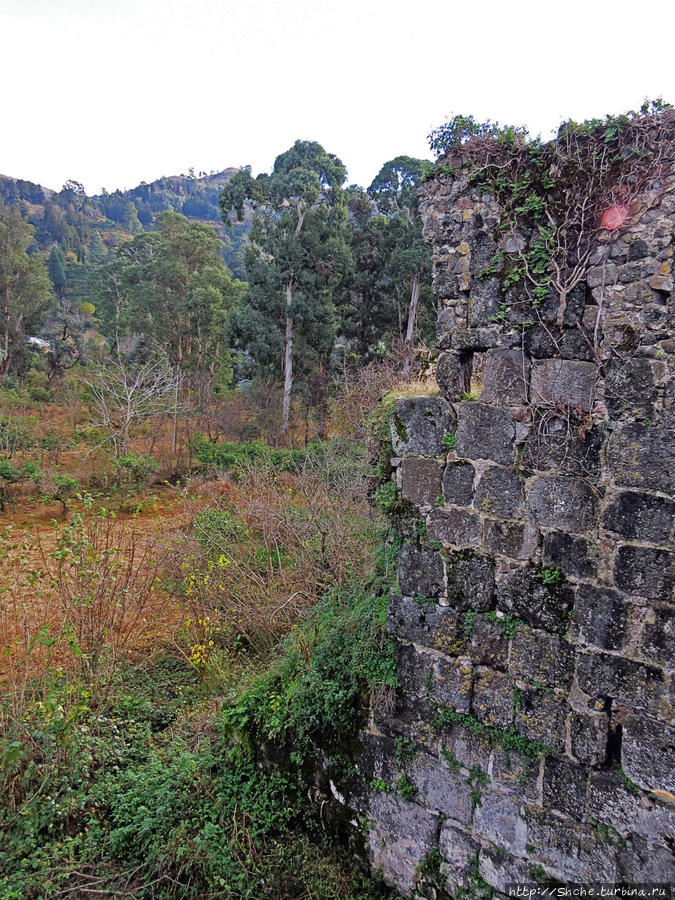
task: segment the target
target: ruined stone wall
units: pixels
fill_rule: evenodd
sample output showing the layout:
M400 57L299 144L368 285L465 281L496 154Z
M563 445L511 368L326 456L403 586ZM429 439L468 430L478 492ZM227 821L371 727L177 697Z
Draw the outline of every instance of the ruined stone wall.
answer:
M497 241L500 210L493 197L471 187L467 169L455 158L451 173L427 181L422 207L426 235L434 250L434 289L439 302L437 377L440 395L399 400L390 424L399 497L416 512L398 519L405 540L400 558L399 591L391 600L388 626L398 642L399 687L391 705L378 698L364 742L361 770L368 787L370 860L405 893L443 896L428 886L444 882L448 894L535 880L631 882L675 880L674 743L672 720L674 440L673 254L675 249L675 173L659 182L631 208L627 225L613 232L600 230L584 277L568 297L561 328L556 323L559 299L553 293L535 310L516 284L505 291L504 271L493 265L498 248L512 253L531 245L536 235L511 233Z

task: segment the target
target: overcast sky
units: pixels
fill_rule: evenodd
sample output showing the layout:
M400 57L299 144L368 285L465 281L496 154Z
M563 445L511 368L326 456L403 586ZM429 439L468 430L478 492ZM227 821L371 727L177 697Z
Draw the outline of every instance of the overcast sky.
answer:
M675 4L670 0L641 0L640 4L606 0L461 0L407 0L85 0L0 0L0 173L58 188L70 177L83 183L88 193L131 187L164 175L250 164L255 172L270 170L275 157L298 138L318 141L347 164L350 182L368 185L384 161L400 154L428 156L427 134L456 112L525 126L546 137L564 118L582 119L638 107L645 98L661 96L675 104L675 63L673 59Z

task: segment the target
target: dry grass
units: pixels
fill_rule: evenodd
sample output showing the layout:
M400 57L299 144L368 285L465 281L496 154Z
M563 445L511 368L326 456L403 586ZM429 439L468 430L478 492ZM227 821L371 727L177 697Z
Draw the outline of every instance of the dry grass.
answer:
M181 568L185 578L187 610L186 629L191 661L198 667L205 667L212 649L221 645L248 647L258 652L269 651L303 614L314 605L328 586L340 587L366 573L379 524L366 502L367 482L364 462L349 465L327 452L321 459L309 460L299 471L278 473L271 465L259 464L241 473L236 485L226 477L208 484L211 497L203 510L196 510L183 550Z

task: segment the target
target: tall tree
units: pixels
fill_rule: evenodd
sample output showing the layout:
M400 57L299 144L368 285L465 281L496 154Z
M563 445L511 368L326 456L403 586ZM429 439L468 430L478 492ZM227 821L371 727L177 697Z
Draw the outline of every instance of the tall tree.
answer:
M59 299L63 298L67 284L66 263L64 253L58 245L54 245L51 250L48 261L48 273L56 294Z
M0 202L0 307L2 315L2 343L0 349L0 376L3 380L9 371L16 352L25 345L26 327L34 327L38 324L42 314L49 304L51 295L51 287L43 259L39 253L28 255L26 251L33 241L34 228L22 218L18 206L6 207Z
M191 388L200 401L208 401L212 389L227 385L231 378L228 321L229 313L240 303L246 286L233 279L222 259L222 247L212 227L203 223L191 223L181 214L166 212L157 217L157 231L140 235L117 248L115 258L100 275L94 288L102 329L119 355L125 338L134 337L148 346L160 345L174 370L175 380L184 393Z
M391 335L397 333L397 324L388 291L388 281L386 272L388 261L388 237L386 216L379 214L375 203L362 188L352 185L346 191L348 213L347 234L353 260L353 265L339 292L340 335L346 340L346 348L355 361L362 361L381 352Z
M108 256L108 252L102 240L98 230L93 230L89 250L89 257L91 264L100 265L106 262Z
M53 380L62 376L64 372L84 361L84 354L85 342L84 336L85 318L81 310L74 305L70 297L62 296L57 298L56 306L47 323L42 333L48 339L50 346L47 356L48 366L47 385L51 384Z
M389 265L388 270L398 306L401 293L405 291L408 298L405 330L403 341L406 357L406 368L409 367L423 284L430 281L431 251L422 236L422 226L419 210L417 191L425 172L425 161L405 156L398 156L384 164L368 189L368 193L388 220Z
M349 253L344 238L345 209L342 188L347 173L342 162L316 142L297 141L290 149L276 158L272 173L252 178L250 169L243 169L229 180L219 197L223 218L228 225L234 210L238 221L243 220L245 202L250 201L256 211L247 258L247 270L251 287L251 308L247 314L261 332L267 331L273 338L271 343L280 346L283 396L280 432L283 437L288 432L295 367L301 351L308 352L312 333L321 342L315 346L319 354L332 346L334 309L330 289L348 267Z

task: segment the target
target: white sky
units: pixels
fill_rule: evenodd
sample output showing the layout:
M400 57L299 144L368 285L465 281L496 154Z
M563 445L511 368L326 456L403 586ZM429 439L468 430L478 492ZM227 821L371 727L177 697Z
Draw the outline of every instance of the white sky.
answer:
M164 175L250 164L255 172L271 169L274 158L298 138L318 141L347 164L350 181L367 186L384 161L398 155L429 156L426 135L455 112L526 126L545 137L565 118L582 119L638 107L645 98L661 96L675 104L675 64L672 51L675 5L671 0L499 0L407 0L108 0L0 0L0 172L58 189L68 177L82 182L88 193L131 187Z

